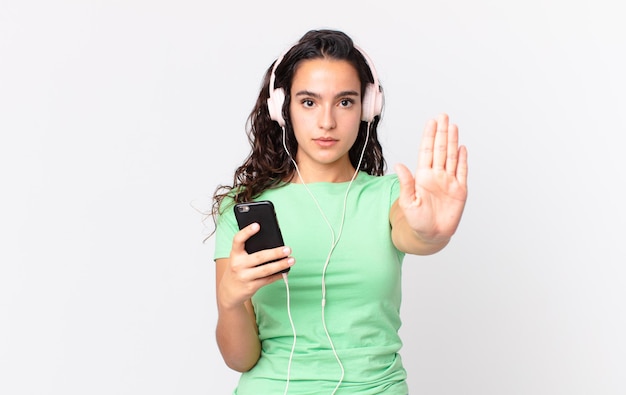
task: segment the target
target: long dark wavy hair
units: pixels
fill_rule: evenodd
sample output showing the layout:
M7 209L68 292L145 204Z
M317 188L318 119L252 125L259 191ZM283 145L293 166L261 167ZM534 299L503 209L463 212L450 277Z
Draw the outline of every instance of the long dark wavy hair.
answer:
M241 166L236 169L232 185L219 185L214 194L211 214L215 223L219 214L223 199L229 195L236 202L246 202L258 197L263 191L285 185L295 175L295 167L282 145L283 132L278 123L270 118L267 104L270 78L275 61L266 71L260 92L255 105L248 118L246 128L251 151ZM275 72L275 88L283 88L286 96L282 111L285 122L285 143L290 153L295 157L298 148L288 111L291 99L290 92L293 77L300 62L306 60L324 58L347 61L357 70L361 85L361 92L365 92L366 84L374 82L373 75L362 53L354 47L352 39L343 32L332 30L310 30L298 42L285 53ZM369 126L368 147L364 154L360 169L371 175L381 176L386 172L386 165L377 134L377 126L381 116L376 116ZM352 164L356 169L365 140L368 124L362 120L356 141L349 151L349 157Z

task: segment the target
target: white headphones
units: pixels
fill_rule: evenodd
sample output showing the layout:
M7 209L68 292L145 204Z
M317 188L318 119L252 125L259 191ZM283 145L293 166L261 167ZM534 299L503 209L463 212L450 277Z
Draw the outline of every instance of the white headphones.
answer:
M364 57L372 74L374 82L366 84L366 89L362 99L362 120L369 123L373 121L374 117L380 115L382 111L384 99L383 93L379 83L376 71L372 61L366 53L354 44L354 48L358 50ZM285 127L285 121L282 115L282 109L285 99L285 91L281 88L275 88L275 72L288 50L287 50L276 60L271 73L269 84L269 97L267 100L269 114L271 119L279 123L281 127Z

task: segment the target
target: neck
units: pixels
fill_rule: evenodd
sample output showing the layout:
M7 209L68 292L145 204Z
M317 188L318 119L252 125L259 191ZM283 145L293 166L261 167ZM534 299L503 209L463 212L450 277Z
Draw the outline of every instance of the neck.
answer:
M294 173L289 181L293 183L303 183L310 184L308 183L327 182L336 183L349 182L353 177L356 170L352 165L348 163L348 166L317 166L313 167L309 166L305 166L298 163L298 165L300 172L300 177L296 171Z

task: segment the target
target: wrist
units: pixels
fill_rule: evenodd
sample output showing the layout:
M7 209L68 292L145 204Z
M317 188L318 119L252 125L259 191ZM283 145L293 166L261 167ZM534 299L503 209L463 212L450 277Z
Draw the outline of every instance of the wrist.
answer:
M231 313L244 312L247 310L245 305L245 301L238 301L228 297L218 295L217 300L217 304L218 312L223 313Z
M421 232L412 229L413 238L414 237L424 244L433 245L443 245L447 244L450 240L451 236L440 235L435 233Z

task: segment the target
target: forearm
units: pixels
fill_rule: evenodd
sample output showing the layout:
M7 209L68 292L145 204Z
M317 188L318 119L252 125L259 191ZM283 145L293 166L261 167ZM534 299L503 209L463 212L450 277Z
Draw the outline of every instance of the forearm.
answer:
M259 288L278 280L281 276L278 272L294 264L293 259L286 259L290 252L288 248L280 247L269 250L260 251L255 254L247 254L244 248L245 241L260 228L256 225L256 229L252 226L245 227L233 238L233 247L229 258L222 258L216 259L216 296L218 311L218 321L216 331L216 339L221 353L225 362L231 369L242 372L252 369L260 358L261 348L255 314L251 299ZM262 266L261 262L277 261Z
M243 304L235 307L226 307L218 305L218 320L216 332L217 343L225 363L232 369L241 372L248 371L255 365L259 358L261 348L256 325L250 311Z

